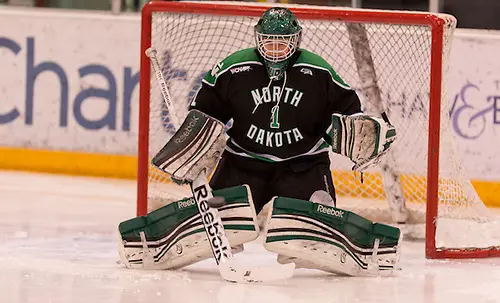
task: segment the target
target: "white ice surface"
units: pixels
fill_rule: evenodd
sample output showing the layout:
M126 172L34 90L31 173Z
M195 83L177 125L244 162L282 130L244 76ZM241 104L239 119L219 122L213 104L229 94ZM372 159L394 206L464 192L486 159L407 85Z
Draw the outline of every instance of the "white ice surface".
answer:
M312 270L298 270L291 280L259 285L230 284L221 280L212 260L207 260L180 271L152 271L128 270L119 265L115 239L115 231L119 222L134 216L136 195L135 182L109 179L75 178L64 176L0 171L0 302L16 303L41 302L61 303L82 302L88 303L191 302L245 303L318 302L450 302L459 303L500 302L500 259L449 261L429 261L424 258L423 243L405 242L402 254L401 271L391 278L361 278L339 277ZM265 251L257 242L246 245L246 252L237 256L249 264L269 264L274 262L274 255Z

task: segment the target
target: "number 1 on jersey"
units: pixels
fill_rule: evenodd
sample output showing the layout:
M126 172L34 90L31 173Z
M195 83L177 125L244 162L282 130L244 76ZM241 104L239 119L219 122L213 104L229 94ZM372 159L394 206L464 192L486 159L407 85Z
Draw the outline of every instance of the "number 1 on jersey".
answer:
M279 108L278 106L274 106L271 111L272 111L272 115L271 120L270 127L274 129L279 129L280 124L279 123Z

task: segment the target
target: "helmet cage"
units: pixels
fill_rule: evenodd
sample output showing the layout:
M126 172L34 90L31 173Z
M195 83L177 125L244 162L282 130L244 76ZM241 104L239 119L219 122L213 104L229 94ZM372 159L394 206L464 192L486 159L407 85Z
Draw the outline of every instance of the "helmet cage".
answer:
M266 60L270 62L280 62L285 60L291 57L299 47L300 43L301 33L301 29L297 33L291 34L282 35L276 34L264 34L257 31L255 33L257 48L261 56Z

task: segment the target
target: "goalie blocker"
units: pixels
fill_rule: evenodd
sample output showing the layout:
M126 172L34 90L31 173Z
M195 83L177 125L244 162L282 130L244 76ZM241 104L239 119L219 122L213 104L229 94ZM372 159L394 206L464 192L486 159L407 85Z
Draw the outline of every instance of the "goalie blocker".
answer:
M192 182L200 173L204 171L206 175L210 174L217 164L225 146L224 129L224 124L200 111L196 110L190 110L181 126L174 135L157 154L152 160L152 164L172 177L177 182L185 183Z

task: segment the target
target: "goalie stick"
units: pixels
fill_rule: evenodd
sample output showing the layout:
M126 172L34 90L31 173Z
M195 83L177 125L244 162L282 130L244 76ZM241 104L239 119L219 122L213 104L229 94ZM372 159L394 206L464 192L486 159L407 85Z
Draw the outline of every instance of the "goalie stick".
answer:
M219 269L220 274L224 280L243 283L262 282L291 278L295 268L295 264L293 263L282 265L251 267L243 266L235 264L229 241L226 235L222 221L217 209L210 207L207 201L213 198L212 191L207 181L206 175L203 170L193 181L190 185L193 196L197 204L202 220L203 225L209 241L210 246ZM153 67L156 78L160 85L161 93L175 129L181 125L177 112L171 98L156 55L157 51L153 48L146 49L146 55L150 60Z

